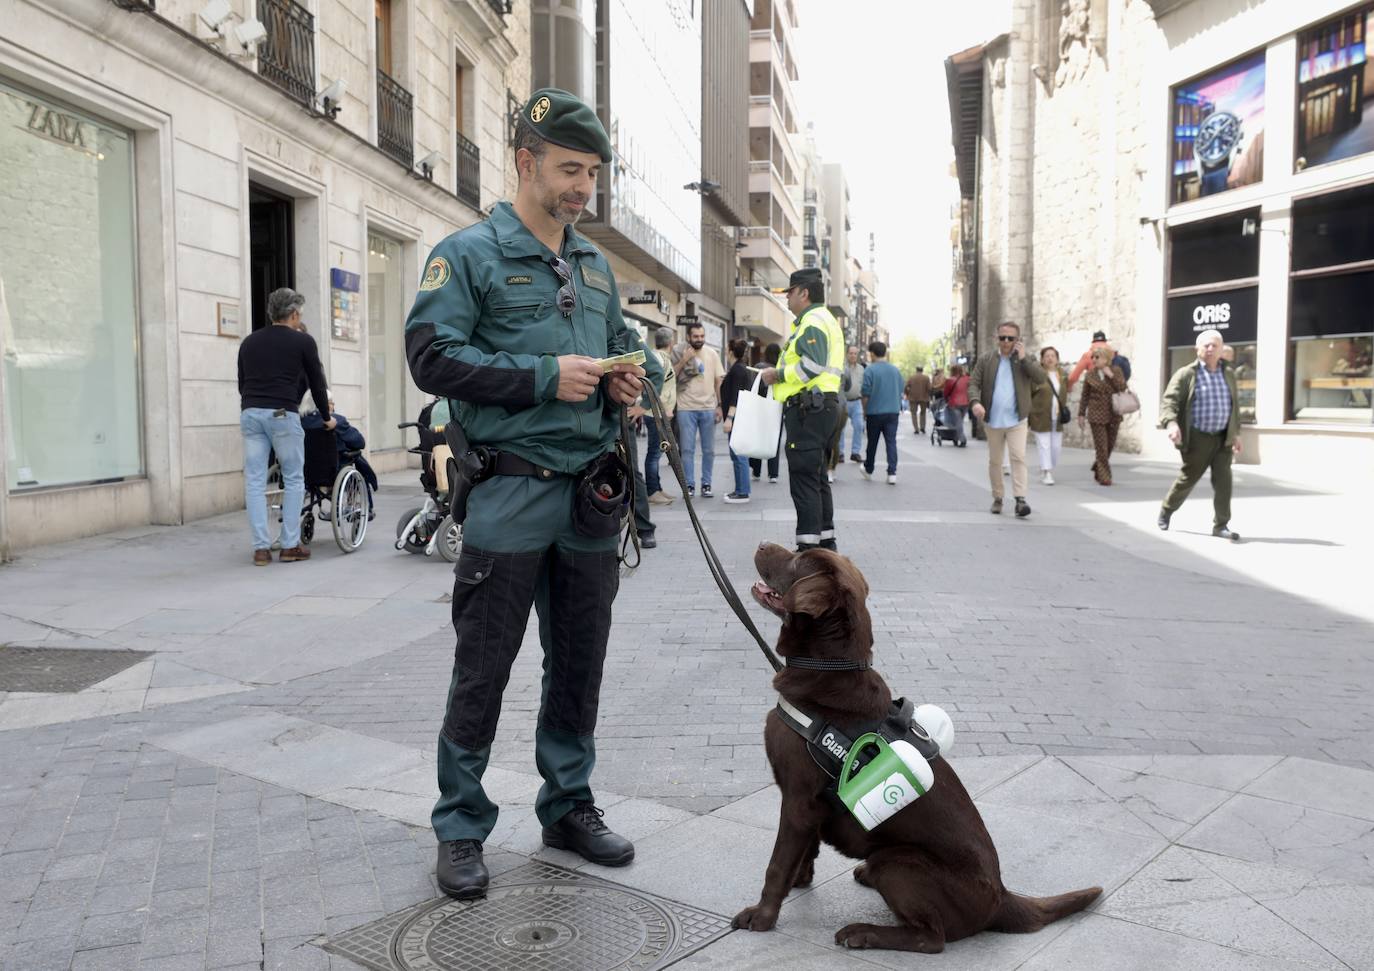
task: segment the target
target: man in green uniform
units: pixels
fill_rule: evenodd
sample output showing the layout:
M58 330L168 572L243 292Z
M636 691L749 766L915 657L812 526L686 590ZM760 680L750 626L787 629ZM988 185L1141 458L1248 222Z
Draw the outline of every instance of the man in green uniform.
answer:
M797 516L796 538L798 550L817 548L836 549L832 495L826 472L838 425L846 417L839 401L845 351L843 333L824 303L824 288L820 269L808 268L791 273L787 288L775 291L786 294L789 309L796 315L796 322L776 368L765 369L761 374L764 383L774 386L774 399L783 402L790 491Z
M482 896L489 880L481 849L499 811L481 787L506 683L534 604L544 655L541 708L535 733L536 765L544 780L535 805L546 845L569 849L600 865L620 866L633 860L633 845L606 827L589 786L601 679L618 581L618 515L598 517L583 471L615 449L621 407L640 397L645 368L618 364L607 374L597 359L644 348L622 317L618 290L605 256L572 227L593 195L600 166L613 158L609 139L593 111L566 91L536 90L522 110L514 145L519 185L514 203L498 202L489 219L443 239L430 256L405 332L411 375L422 390L452 399L453 415L490 478L473 475L451 607L457 642L446 712L438 744L439 799L431 816L438 845L437 881L445 893L458 899ZM649 379L661 386L662 369L652 354L645 360Z

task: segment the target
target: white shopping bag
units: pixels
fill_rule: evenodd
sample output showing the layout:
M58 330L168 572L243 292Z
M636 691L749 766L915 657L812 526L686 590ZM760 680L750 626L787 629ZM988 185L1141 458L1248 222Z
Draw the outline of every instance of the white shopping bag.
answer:
M771 385L768 389L766 397L758 395L761 377L756 378L750 391L739 393L729 441L730 448L738 455L759 459L771 459L777 454L782 421L783 405L773 399Z

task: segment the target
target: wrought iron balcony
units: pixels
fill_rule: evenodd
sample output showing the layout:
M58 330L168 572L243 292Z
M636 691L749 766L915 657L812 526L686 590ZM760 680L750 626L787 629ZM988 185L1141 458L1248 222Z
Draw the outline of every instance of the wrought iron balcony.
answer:
M488 6L499 16L504 16L511 13L511 4L510 0L487 0Z
M413 128L413 95L387 74L377 70L378 146L408 169L413 166L414 153Z
M456 172L456 194L460 200L476 209L480 209L480 178L481 174L480 151L477 145L458 133L457 138Z
M295 100L308 107L315 102L314 16L305 8L292 0L258 0L256 13L266 29L266 37L258 52L258 72Z
M819 249L816 236L812 234L807 234L803 236L803 250L810 251L818 251Z

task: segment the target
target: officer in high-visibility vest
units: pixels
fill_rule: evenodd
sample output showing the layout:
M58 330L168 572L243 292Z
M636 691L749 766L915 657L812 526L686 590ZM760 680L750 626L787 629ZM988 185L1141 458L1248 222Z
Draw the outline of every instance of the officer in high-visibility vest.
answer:
M797 319L776 367L762 371L762 381L773 386L774 399L783 402L790 490L797 516L796 536L798 551L817 547L836 550L832 495L826 472L835 433L844 416L840 396L845 350L843 332L824 302L824 287L820 269L806 267L791 274L786 288L773 291L786 294L788 306Z

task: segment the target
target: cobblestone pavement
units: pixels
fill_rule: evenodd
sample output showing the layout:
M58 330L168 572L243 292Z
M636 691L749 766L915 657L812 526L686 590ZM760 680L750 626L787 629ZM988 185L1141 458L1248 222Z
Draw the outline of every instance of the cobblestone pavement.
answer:
M1229 546L1206 535L1211 510L1205 485L1161 536L1152 521L1173 469L1121 457L1111 492L1092 486L1086 453L1068 452L1056 488L1033 486L1029 521L988 515L985 451L934 448L904 430L899 485L860 481L853 465L840 465L835 489L841 546L868 576L879 670L901 692L948 708L958 731L956 763L999 843L1010 886L1041 893L1099 881L1115 892L1093 914L1028 938L977 938L941 960L977 967L1101 967L1153 952L1151 967L1374 967L1374 949L1362 917L1374 904L1368 860L1374 849L1374 713L1367 700L1374 678L1367 563L1374 537L1355 485L1322 491L1272 481L1252 468L1237 469L1236 525L1248 542ZM446 565L393 550L387 529L418 494L408 473L386 478L373 531L360 553L344 558L321 536L312 563L251 568L241 513L175 529L152 527L31 552L0 570L0 644L156 652L102 683L65 695L0 691L0 966L7 968L354 967L311 943L432 897L433 836L424 825L433 793L433 746L452 654ZM598 875L728 916L758 893L777 810L759 730L772 698L765 663L713 590L680 503L656 512L659 546L622 586L603 691L595 781L611 822L641 842L635 866ZM694 967L842 966L828 935L848 920L887 920L830 855L817 889L788 903L779 935L730 935L689 958ZM532 746L539 673L538 640L528 637L513 674L489 778L505 810L487 849L493 871L510 870L535 855L571 866L576 859L539 848ZM788 543L793 525L784 482L758 483L750 506L699 505L737 587L752 581L751 551L762 539ZM850 963L908 968L921 960L870 951ZM729 466L718 457L715 484L725 491Z

